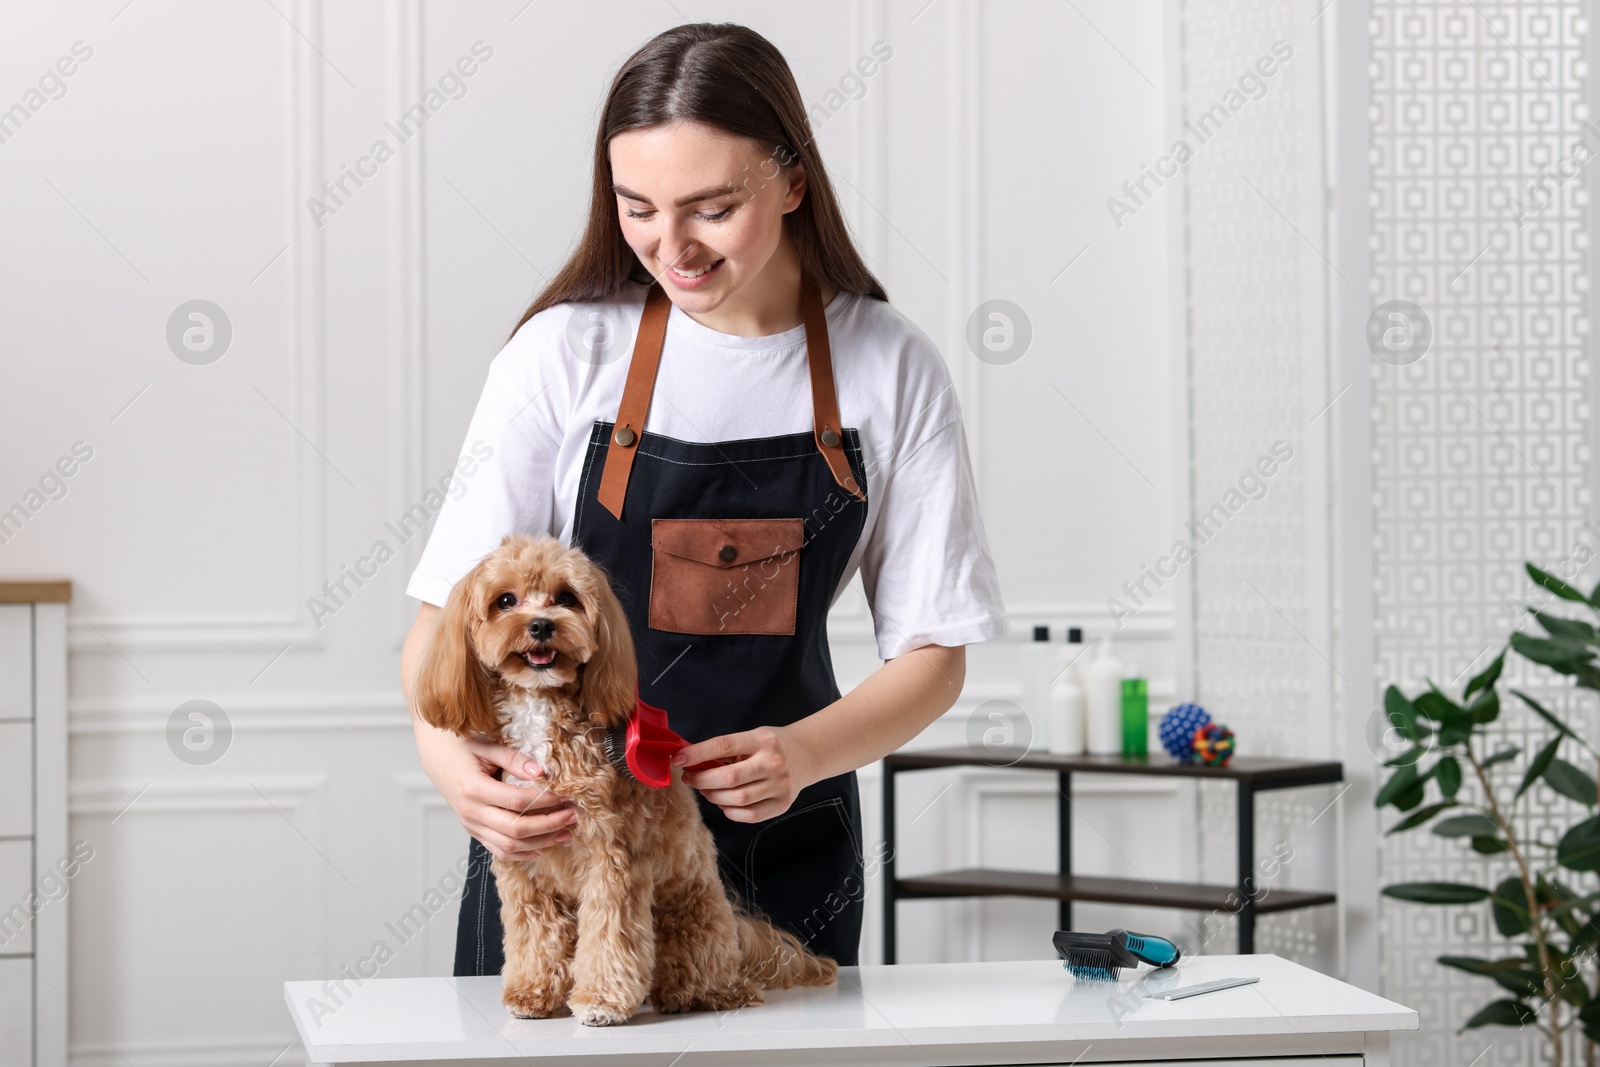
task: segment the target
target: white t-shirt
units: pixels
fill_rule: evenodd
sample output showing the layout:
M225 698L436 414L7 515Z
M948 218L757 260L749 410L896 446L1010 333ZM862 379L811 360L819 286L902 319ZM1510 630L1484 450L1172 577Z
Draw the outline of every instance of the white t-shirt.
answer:
M867 520L833 597L837 598L859 568L872 613L879 656L887 661L923 644L958 646L1005 635L1009 628L979 511L959 405L944 360L927 336L887 302L842 291L825 308L841 423L859 430L867 476ZM456 476L406 590L409 596L442 606L452 586L509 532L548 533L570 546L579 482L594 422L615 420L648 289L632 281L607 301L606 314L627 324L626 343L608 360L575 348L568 323L589 323L600 305L558 304L530 318L495 357L466 435ZM724 335L672 307L645 431L704 443L812 431L813 413L803 324L779 334L755 337Z

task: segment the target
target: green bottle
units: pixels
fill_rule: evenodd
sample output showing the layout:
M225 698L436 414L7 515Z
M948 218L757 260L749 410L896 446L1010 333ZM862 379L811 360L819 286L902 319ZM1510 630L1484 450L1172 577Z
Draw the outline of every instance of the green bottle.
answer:
M1148 749L1148 680L1141 677L1127 677L1122 680L1121 701L1122 725L1122 751L1124 756L1146 756Z

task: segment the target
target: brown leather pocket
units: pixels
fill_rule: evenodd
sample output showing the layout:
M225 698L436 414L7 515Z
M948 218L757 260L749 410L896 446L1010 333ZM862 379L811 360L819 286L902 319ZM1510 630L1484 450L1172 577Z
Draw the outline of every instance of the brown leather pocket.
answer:
M799 556L805 535L801 518L766 519L652 519L652 570L648 621L652 629L693 634L791 634L795 633Z

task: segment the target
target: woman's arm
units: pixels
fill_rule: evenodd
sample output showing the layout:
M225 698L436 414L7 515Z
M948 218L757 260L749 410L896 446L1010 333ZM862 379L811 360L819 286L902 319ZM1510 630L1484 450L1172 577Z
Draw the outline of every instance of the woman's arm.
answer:
M416 671L434 632L440 608L424 601L403 646L401 658L402 687L407 706L411 708L415 738L423 768L458 817L465 829L499 859L530 859L563 838L577 818L576 810L566 805L566 799L541 787L521 787L498 779L501 768L526 781L543 774L543 770L510 747L471 741L426 723L415 711L414 688Z
M684 774L684 781L722 808L731 821L760 822L787 811L802 787L863 766L891 753L916 736L955 703L965 682L965 646L925 645L885 663L849 693L819 711L786 727L768 727L716 737L687 747L674 757L675 764L688 765L719 759L735 761L724 766Z

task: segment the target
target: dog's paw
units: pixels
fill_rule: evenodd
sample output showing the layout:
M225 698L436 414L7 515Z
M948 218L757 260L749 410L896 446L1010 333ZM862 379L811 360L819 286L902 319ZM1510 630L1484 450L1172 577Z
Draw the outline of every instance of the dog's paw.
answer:
M574 998L568 1001L568 1005L575 1019L585 1026L608 1026L626 1023L633 1015L636 1008L622 1006L602 1001L579 998Z
M528 987L524 988L508 988L503 991L503 1004L513 1016L523 1019L551 1018L560 1014L566 1009L565 999L558 991Z
M651 1003L658 1014L677 1014L696 1009L696 998L693 993L686 991L677 991L670 994L660 993L651 995Z
M695 1010L716 1011L726 1011L765 1003L764 998L759 988L752 983L746 983L735 987L703 992L695 998L692 1005Z

